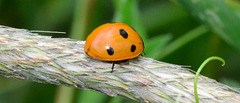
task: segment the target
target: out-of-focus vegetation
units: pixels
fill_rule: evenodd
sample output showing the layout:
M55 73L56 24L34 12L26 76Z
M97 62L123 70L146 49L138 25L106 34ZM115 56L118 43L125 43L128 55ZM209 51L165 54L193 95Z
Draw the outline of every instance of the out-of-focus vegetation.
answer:
M201 63L209 56L219 56L225 59L226 63L226 67L222 67L217 63L210 63L202 73L204 75L211 78L216 79L220 82L235 87L240 88L240 71L239 67L240 57L240 18L239 14L240 10L239 1L235 0L169 0L168 1L164 0L0 0L0 25L4 25L8 26L33 30L65 31L68 34L55 34L39 33L42 35L50 35L54 37L71 37L71 38L84 40L93 29L102 24L109 22L123 22L132 26L141 36L145 44L146 57L154 58L166 62L175 64L191 66L191 69L196 70ZM50 103L58 101L65 101L83 103L107 103L128 103L134 102L120 98L114 98L95 92L65 88L52 85L35 83L26 81L5 78L0 76L0 103Z

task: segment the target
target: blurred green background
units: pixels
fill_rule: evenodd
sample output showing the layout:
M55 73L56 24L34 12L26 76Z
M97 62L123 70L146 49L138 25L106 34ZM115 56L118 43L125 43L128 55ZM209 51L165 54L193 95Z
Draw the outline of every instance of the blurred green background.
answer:
M123 22L128 24L134 28L142 37L145 44L145 56L153 58L162 61L175 64L190 66L191 69L196 71L199 66L207 57L214 56L219 56L225 59L226 63L226 67L221 67L220 62L213 61L207 65L201 74L225 84L236 88L240 88L240 29L240 4L239 0L154 0L0 0L0 25L2 25L33 30L64 31L68 34L55 34L39 33L42 35L52 36L56 38L61 37L66 37L75 39L84 40L92 30L102 24L109 22ZM45 84L36 83L32 82L7 78L0 76L0 103L81 103L132 103L132 101L120 97L114 98L100 93L84 90L79 90L71 88Z

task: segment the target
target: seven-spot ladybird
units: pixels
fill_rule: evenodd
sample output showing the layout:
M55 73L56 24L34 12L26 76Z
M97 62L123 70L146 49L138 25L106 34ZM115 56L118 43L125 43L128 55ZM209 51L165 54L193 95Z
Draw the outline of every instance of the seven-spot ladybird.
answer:
M128 25L123 23L107 23L98 27L94 30L93 30L91 34L87 37L84 49L85 53L90 56L97 59L108 61L113 61L112 72L114 67L114 62L126 60L134 58L140 55L144 49L144 45L142 39L134 29Z

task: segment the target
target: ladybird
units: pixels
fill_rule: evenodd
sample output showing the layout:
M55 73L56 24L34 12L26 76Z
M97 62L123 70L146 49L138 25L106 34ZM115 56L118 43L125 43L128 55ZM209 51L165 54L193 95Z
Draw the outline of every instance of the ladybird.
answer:
M91 34L87 37L85 45L84 50L87 55L96 59L107 61L111 61L113 62L112 69L111 73L112 72L114 67L114 62L117 62L131 59L137 57L142 53L144 49L144 45L142 40L138 33L131 27L129 25L122 23L119 22L115 23L107 23L100 26L93 30Z

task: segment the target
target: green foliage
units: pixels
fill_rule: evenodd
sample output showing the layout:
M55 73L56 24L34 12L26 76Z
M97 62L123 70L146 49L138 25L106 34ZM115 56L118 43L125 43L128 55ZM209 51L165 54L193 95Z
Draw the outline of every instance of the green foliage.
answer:
M171 39L172 38L170 34L167 34L163 35L158 35L155 37L145 40L146 44L145 42L145 47L144 51L146 54L146 56L153 58L159 57L159 55L161 55L163 53L164 49L163 49Z
M207 76L225 82L223 83L239 84L240 79L239 75L240 41L240 29L239 16L240 8L238 0L183 0L169 1L163 0L79 0L27 0L23 1L15 0L0 0L0 25L4 25L33 30L45 30L64 31L71 35L50 34L55 37L69 37L84 40L93 29L102 24L109 22L123 22L132 26L141 36L145 45L146 56L166 62L183 65L190 65L192 70L196 70L199 64L206 58L213 55L219 56L225 59L227 63L226 68L230 68L227 70L225 69L220 71L218 70L219 66L213 63L208 65L206 70L204 70L202 74ZM50 85L26 82L23 83L16 80L8 79L4 79L0 77L0 102L3 103L15 102L17 101L21 103L36 103L36 101L47 102L57 101L59 93L59 89L55 92L56 87ZM67 97L74 101L79 102L91 103L96 100L104 102L115 103L128 103L133 102L120 98L114 98L93 92L85 91L71 90L68 92L76 94ZM21 95L21 98L14 96L15 95ZM40 33L43 35L51 35L44 33ZM37 95L35 92L37 87L38 90ZM11 99L7 97L12 97Z
M239 8L240 6L240 5L235 5L229 1L234 1L235 3L239 3L239 2L232 0L228 0L229 3L229 5L226 4L225 1L221 0L192 0L188 1L184 0L177 0L192 13L198 17L202 22L207 24L212 30L222 37L225 41L234 46L240 50L240 40L239 42L240 34L239 36L240 32L239 26L240 27L239 21L240 21L239 13L239 9L236 9L238 7ZM235 9L232 8L231 9L231 5L233 8L233 5Z
M91 91L83 90L82 89L79 93L79 94L77 98L77 103L104 103L109 102L110 98L110 97L103 94Z
M96 0L76 0L75 7L74 18L72 24L72 28L71 35L70 37L74 39L85 40L88 35L87 32L88 29L87 28L89 27L90 21L92 17L91 17L93 12Z
M115 8L115 13L113 17L113 22L122 22L127 24L133 27L139 34L142 38L144 40L145 40L147 36L146 31L143 27L140 16L140 12L138 8L138 1L136 0L113 0L113 1Z
M199 103L198 95L197 90L197 80L200 73L205 65L209 62L213 60L218 60L222 62L223 63L222 66L226 65L225 64L225 63L224 59L223 59L219 57L214 56L207 58L200 66L197 71L195 76L194 83L194 91L196 103Z

